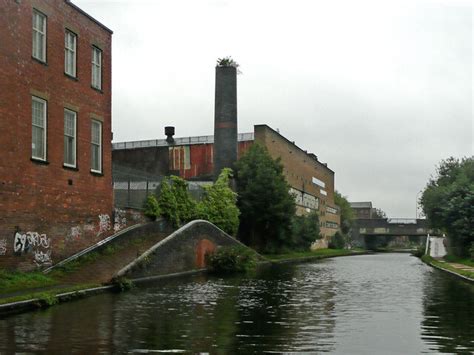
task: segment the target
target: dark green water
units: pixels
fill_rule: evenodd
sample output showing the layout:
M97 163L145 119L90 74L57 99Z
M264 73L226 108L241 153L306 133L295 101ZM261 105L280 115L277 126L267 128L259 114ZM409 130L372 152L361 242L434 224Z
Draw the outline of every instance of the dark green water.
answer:
M0 353L94 354L99 353L132 353L180 350L189 353L207 353L238 354L282 352L360 354L474 353L474 287L426 266L417 259L405 254L380 254L337 258L314 263L269 268L262 270L254 277L224 279L199 276L157 282L122 294L105 294L53 307L47 310L9 317L0 321Z

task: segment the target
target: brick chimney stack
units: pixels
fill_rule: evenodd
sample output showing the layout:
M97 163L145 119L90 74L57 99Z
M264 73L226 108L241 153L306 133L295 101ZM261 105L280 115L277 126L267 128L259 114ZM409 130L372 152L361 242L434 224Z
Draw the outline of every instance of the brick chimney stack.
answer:
M215 115L214 138L214 179L216 179L223 168L227 167L232 168L237 159L237 69L233 66L216 66L216 73L215 100Z

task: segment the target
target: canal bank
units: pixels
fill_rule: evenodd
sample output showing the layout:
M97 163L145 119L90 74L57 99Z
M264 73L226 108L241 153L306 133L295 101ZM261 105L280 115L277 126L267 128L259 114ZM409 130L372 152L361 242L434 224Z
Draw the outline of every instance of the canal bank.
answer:
M238 275L224 278L203 274L161 280L139 285L128 292L117 294L108 292L73 302L61 304L40 312L29 312L0 319L0 353L142 353L149 352L216 353L298 353L365 354L469 353L474 352L474 321L472 317L474 310L474 287L427 266L418 259L405 254L383 254L331 258L308 263L290 264L271 264L250 275Z
M17 290L8 294L0 294L0 316L25 312L38 309L44 309L57 304L79 299L105 292L119 292L130 289L135 283L173 277L181 277L196 273L206 273L206 269L193 270L194 271L152 276L144 278L131 279L125 278L117 279L115 283L107 285L93 284L59 284L42 287L38 287L33 289ZM261 261L260 264L288 264L305 263L330 258L355 255L361 255L371 253L370 251L358 250L322 249L314 251L283 254L265 255L266 259ZM78 274L83 274L80 269L82 264L78 263L76 266Z
M421 260L432 267L447 273L460 279L467 282L474 284L474 267L471 267L456 263L452 263L441 259L436 259L431 257L427 255L422 255Z

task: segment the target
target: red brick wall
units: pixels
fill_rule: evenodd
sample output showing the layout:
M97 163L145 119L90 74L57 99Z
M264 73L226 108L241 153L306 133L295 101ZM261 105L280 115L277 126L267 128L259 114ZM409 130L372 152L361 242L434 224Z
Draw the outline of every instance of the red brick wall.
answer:
M35 265L34 260L36 254L41 265L41 256L54 262L110 234L113 224L113 214L111 164L111 33L67 3L63 0L0 0L0 90L0 141L2 147L0 157L0 267L10 266L28 269ZM47 100L47 164L31 161L32 124L31 98L33 94ZM64 141L64 108L71 108L77 111L77 170L63 168ZM47 64L32 59L32 8L36 9L47 15ZM102 148L103 175L95 175L90 172L91 156L91 122L93 118L103 121ZM64 75L64 37L66 28L77 34L77 81ZM92 45L98 46L103 52L102 65L102 92L91 88L91 57ZM20 236L26 236L29 245L22 251ZM20 251L15 253L15 235L18 231L16 248ZM108 215L109 229L105 224Z

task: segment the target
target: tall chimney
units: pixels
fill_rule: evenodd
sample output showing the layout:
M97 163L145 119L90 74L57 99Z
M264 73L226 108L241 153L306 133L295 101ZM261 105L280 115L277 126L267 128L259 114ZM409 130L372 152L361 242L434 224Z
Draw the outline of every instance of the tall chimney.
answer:
M232 168L237 159L237 69L233 66L218 66L216 68L215 104L214 148L213 156L214 160L214 178L216 180L222 169L227 167Z

